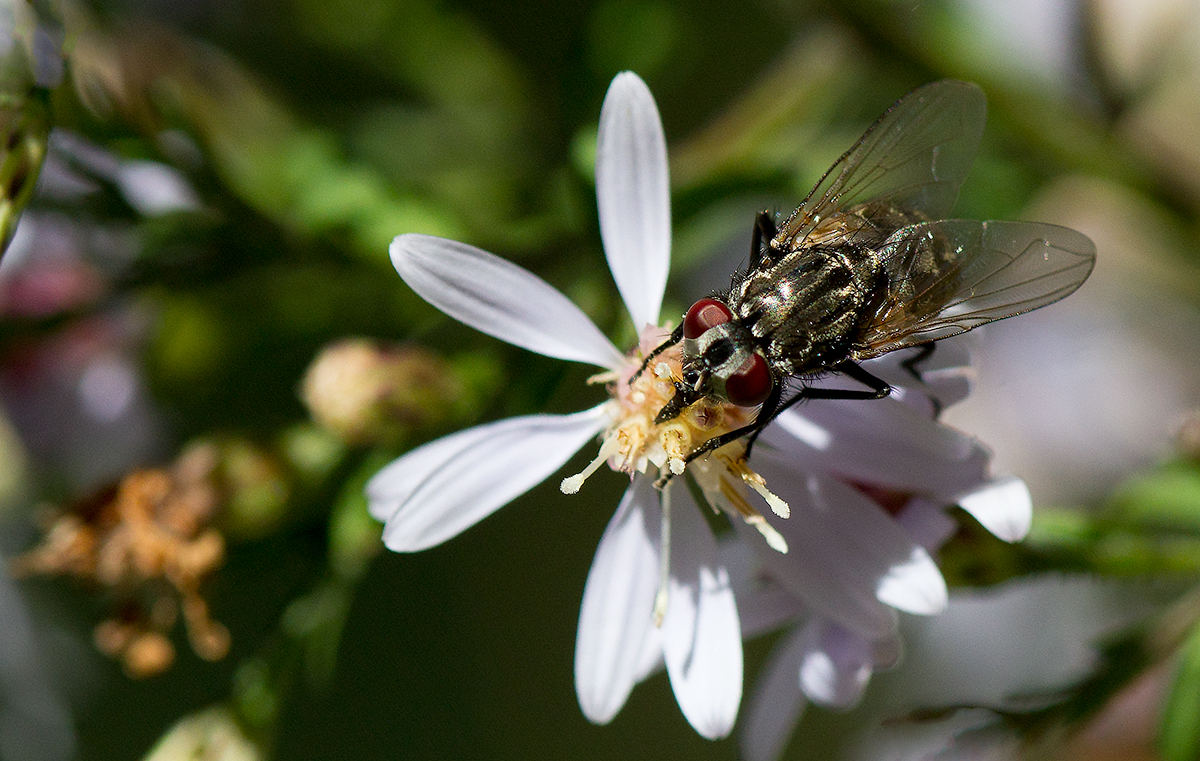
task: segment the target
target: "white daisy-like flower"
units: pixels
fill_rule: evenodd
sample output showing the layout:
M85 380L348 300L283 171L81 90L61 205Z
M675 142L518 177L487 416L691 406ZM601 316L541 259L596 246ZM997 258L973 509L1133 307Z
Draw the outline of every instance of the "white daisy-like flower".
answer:
M755 450L755 466L790 503L793 516L787 521L771 520L792 548L788 556L762 552L743 540L722 542L722 553L733 580L745 637L787 626L792 627L772 653L755 688L741 734L742 755L750 761L772 761L780 756L807 701L845 709L858 703L873 672L895 665L903 648L896 630L897 610L920 615L939 614L947 604L946 585L930 555L956 530L944 506L958 504L1001 540L1018 541L1028 530L1031 518L1030 494L1021 479L990 475L990 453L975 439L937 422L937 412L961 400L967 394L966 355L959 340L942 341L934 355L922 363L919 379L904 366L901 352L868 363L872 373L894 385L892 397L867 404L822 399L787 411L763 435L765 446Z
M597 724L610 721L624 704L633 686L663 661L682 712L699 734L715 739L731 732L742 696L742 654L740 624L728 574L720 561L716 538L688 490L671 482L658 491L655 479L683 472L688 453L714 436L745 424L752 410L702 402L669 424L655 425L653 419L673 391L671 372L678 373L678 351L662 354L655 368L633 379L644 355L667 335L657 323L669 268L671 227L665 139L656 105L644 82L628 71L615 77L601 110L596 163L596 184L602 240L611 271L634 325L642 327L640 345L627 357L574 304L542 280L519 267L469 245L423 235L401 235L391 244L390 255L403 280L420 296L449 315L488 334L543 355L595 365L605 370L593 380L606 383L613 397L596 407L570 415L533 415L507 419L459 432L415 449L382 469L366 486L372 516L384 522L383 541L392 550L406 552L432 547L458 534L550 476L588 442L600 437L599 455L582 473L562 481L562 491L573 494L604 463L631 476L631 483L601 539L586 583L578 628L575 670L577 694L584 714ZM737 444L702 457L710 486L726 493L710 501L754 523L781 550L782 541L750 503L748 489L774 499L739 456L745 445Z
M654 101L642 80L627 72L616 77L602 107L596 161L597 196L602 238L611 271L635 326L641 326L639 346L626 356L567 298L531 273L474 247L425 235L401 235L392 244L390 256L412 290L449 315L490 335L544 355L598 366L612 398L582 413L511 418L470 429L421 446L382 469L367 486L371 513L384 523L383 541L393 551L419 551L451 538L547 478L590 441L599 437L599 453L585 470L562 481L562 491L574 494L601 465L628 474L632 481L598 546L584 591L577 638L575 673L578 699L588 719L604 724L621 709L634 685L664 663L683 714L701 735L714 739L730 732L742 697L742 632L783 623L807 611L875 644L895 638L896 610L935 614L946 605L946 585L924 545L864 493L873 488L963 504L989 526L1020 534L1021 517L1005 500L977 498L973 506L961 495L981 493L988 456L978 444L933 422L934 386L945 394L966 392L953 351L940 351L920 362L920 374L903 364L914 352L898 352L863 364L895 388L892 399L871 402L814 400L784 413L761 435L751 471L741 439L689 462L689 455L708 440L747 424L755 411L702 398L670 422L653 423L671 396L680 371L680 348L667 349L640 374L642 360L668 332L657 324L669 266L670 216L665 141ZM741 544L764 552L763 568L777 583L781 608L766 622L752 588L741 620L728 565L692 493L675 478L658 491L655 480L685 473L709 507L731 516ZM831 702L844 701L840 680L854 658L813 646L803 650L831 657L807 667L811 683L825 682ZM888 656L883 648L870 654L872 668Z

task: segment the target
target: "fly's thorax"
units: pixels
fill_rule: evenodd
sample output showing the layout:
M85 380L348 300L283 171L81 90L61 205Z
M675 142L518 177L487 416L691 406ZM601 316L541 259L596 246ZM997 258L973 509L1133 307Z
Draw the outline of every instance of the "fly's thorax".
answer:
M871 248L845 242L838 245L807 246L791 252L771 264L747 273L733 288L730 307L738 314L777 375L805 375L826 370L847 358L876 301L880 271L879 253Z

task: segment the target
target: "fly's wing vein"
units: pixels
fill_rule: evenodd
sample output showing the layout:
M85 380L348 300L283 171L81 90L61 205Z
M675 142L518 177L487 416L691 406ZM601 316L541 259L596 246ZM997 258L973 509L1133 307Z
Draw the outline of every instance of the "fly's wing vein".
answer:
M918 88L897 102L835 163L792 215L781 225L771 247L779 251L802 246L819 223L841 209L870 202L870 208L881 211L890 207L923 219L940 219L949 213L977 150L986 119L986 100L982 91L971 83L944 80Z
M855 358L866 359L894 350L952 336L996 320L1024 313L1060 300L1076 290L1088 277L1095 262L1095 246L1089 238L1074 230L1049 224L1001 221L947 220L912 225L895 232L880 249L880 264L886 274L887 294L861 337Z

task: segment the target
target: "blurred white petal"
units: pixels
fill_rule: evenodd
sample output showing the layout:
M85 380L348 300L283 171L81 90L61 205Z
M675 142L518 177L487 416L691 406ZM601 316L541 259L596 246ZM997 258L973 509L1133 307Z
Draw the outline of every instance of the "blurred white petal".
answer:
M75 735L68 706L55 689L45 664L44 641L39 641L37 628L16 586L7 571L0 573L0 728L0 758L16 761L63 761L75 757ZM7 568L7 558L0 556L0 562Z
M797 682L802 657L807 652L808 644L803 630L790 632L772 652L763 669L764 675L759 678L751 697L740 734L740 750L746 761L776 761L782 754L805 707L805 700Z
M1006 477L995 480L984 487L958 499L958 504L980 522L987 530L1004 541L1013 542L1021 540L1028 533L1032 518L1032 502L1028 487L1020 478Z
M654 629L652 612L658 584L660 509L652 478L638 475L627 491L600 542L585 586L579 622L575 655L575 679L578 698L584 714L591 721L602 724L609 722L625 703L646 659L644 643Z
M854 706L861 698L875 665L874 654L875 648L872 642L833 623L820 619L813 619L804 626L803 633L806 649L801 661L799 676L801 688L810 699L827 706L846 708ZM889 640L898 641L893 635Z
M1020 735L1014 730L1006 728L994 711L983 708L961 708L939 718L882 725L864 736L856 749L854 758L893 761L1011 761L1026 755Z
M1028 707L1027 696L1051 693L1094 672L1098 653L1096 642L1141 620L1163 603L1162 590L1149 579L1143 583L1054 575L1022 578L982 590L956 592L946 612L939 616L906 620L905 633L907 649L905 660L879 696L889 706L938 705L981 705L1018 710Z
M870 665L860 665L853 669L841 670L823 650L811 650L806 652L800 670L800 688L817 703L832 706L852 705L857 702L871 675Z
M552 286L521 267L467 244L426 235L404 234L394 239L390 247L392 263L406 283L422 298L448 315L484 333L545 356L591 364L611 369L622 366L623 356L581 310Z
M657 324L670 263L671 221L667 157L664 134L656 104L647 86L636 74L625 72L618 75L610 86L601 110L596 159L596 190L602 240L611 271L637 331L647 324Z
M924 548L914 543L906 560L893 564L879 581L876 590L877 599L899 610L919 615L930 615L942 612L948 604L948 591L940 570Z
M604 404L592 409L570 415L536 415L507 419L463 431L420 448L392 463L367 484L372 514L387 516L382 539L392 551L411 552L433 547L461 532L550 476L601 430L608 417Z
M193 211L202 207L198 197L182 173L173 167L153 161L129 161L120 166L115 177L123 196L134 209L144 216L155 216L178 211Z
M901 511L895 516L898 523L915 542L930 552L934 552L958 530L958 523L948 515L942 503L932 501L919 497L913 497L906 503Z
M709 739L724 737L732 730L741 700L743 672L742 643L737 609L727 570L718 564L718 550L712 531L684 488L676 486L671 495L671 576L666 615L662 625L663 652L671 685L684 716L699 734Z

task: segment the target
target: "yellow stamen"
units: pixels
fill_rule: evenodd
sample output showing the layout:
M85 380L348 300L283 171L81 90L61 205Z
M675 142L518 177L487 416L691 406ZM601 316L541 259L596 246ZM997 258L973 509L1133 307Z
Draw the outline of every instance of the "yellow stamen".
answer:
M689 429L684 423L672 421L659 427L660 432L659 437L660 443L668 458L668 466L673 475L681 475L686 467L686 459L692 448L692 437Z
M735 461L729 461L729 470L738 474L746 485L763 497L774 513L780 517L787 519L790 515L790 507L787 502L776 495L767 488L765 480L761 475L750 469L744 459L739 458Z
M771 547L782 554L786 554L789 550L785 539L772 527L758 511L747 502L742 492L722 474L719 478L718 490L720 495L737 511L746 523L757 529Z
M788 550L788 546L785 539L767 522L763 516L759 514L744 517L745 522L757 529L771 548L782 554L787 554Z
M619 451L620 444L616 436L606 436L603 441L596 457L578 474L564 478L560 485L560 490L565 494L574 494L578 492L585 480L589 477L605 462Z

